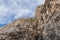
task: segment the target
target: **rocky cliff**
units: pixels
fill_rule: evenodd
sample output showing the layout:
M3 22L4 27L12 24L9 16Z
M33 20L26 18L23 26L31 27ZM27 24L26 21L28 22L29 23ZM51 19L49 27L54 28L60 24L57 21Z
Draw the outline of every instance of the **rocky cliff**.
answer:
M36 16L33 18L22 19L18 19L11 23L2 28L0 28L0 40L60 40L60 0L45 0L45 4L43 5L37 6L36 11Z

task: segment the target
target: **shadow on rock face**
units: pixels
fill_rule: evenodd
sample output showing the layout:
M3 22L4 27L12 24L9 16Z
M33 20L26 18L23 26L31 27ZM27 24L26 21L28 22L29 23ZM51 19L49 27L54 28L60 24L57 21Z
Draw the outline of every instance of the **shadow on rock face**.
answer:
M13 33L13 32L8 34L6 38L6 40L43 40L42 35L38 34L36 34L34 35L33 33L22 31L24 32L17 32Z

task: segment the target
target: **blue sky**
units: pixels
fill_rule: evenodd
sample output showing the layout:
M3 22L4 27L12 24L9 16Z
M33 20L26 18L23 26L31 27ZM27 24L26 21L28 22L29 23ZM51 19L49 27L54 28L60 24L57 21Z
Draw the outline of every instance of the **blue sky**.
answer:
M40 5L44 4L44 0L0 0L0 27L1 27L9 23L18 18L22 18L33 17L35 14L35 10L38 5Z

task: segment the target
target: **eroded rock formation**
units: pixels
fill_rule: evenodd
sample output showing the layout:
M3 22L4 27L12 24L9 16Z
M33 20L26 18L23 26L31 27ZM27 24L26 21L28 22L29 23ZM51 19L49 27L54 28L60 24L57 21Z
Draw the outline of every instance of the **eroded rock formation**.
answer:
M45 0L45 4L43 5L37 6L36 13L36 17L32 18L24 19L18 19L11 23L7 25L7 26L0 29L0 40L60 40L60 0Z

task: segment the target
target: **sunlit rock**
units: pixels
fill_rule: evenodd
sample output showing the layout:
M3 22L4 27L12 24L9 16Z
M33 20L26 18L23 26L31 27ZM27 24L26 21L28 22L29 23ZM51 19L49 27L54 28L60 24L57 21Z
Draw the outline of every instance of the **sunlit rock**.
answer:
M27 19L24 18L15 20L15 21L9 24L2 28L0 28L0 40L60 40L60 0L45 0L45 4L41 5L42 6L37 6L36 11L36 16L33 18L25 18Z

